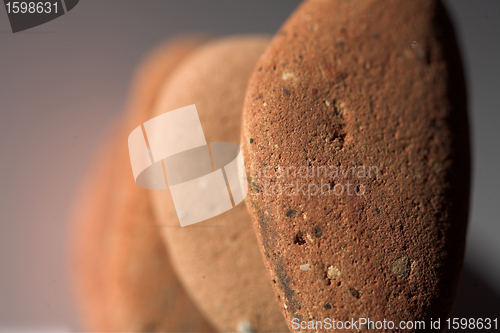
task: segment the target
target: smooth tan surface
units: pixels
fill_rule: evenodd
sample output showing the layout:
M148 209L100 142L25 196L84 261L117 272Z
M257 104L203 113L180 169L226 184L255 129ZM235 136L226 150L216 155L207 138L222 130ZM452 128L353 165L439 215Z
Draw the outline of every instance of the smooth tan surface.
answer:
M171 197L167 191L154 191L154 208L164 226L162 235L167 243L174 267L190 296L195 300L202 311L220 331L230 331L250 329L257 332L266 331L287 331L287 327L271 287L271 281L263 263L248 213L243 203L221 215L193 225L181 228L178 221ZM192 104L196 105L207 141L239 142L241 112L247 83L256 63L270 40L266 37L246 37L243 36L223 39L213 42L198 50L173 74L171 79L164 88L155 115L159 114Z

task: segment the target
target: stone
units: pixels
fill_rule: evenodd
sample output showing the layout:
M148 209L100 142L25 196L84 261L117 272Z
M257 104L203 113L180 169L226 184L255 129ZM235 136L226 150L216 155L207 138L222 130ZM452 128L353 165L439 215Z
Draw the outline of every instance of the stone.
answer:
M277 295L290 329L294 318L305 321L329 318L364 318L399 321L445 318L450 313L462 265L469 205L470 161L466 92L463 71L452 25L441 2L429 0L415 2L390 0L350 1L307 0L297 9L279 31L257 64L246 93L242 122L242 148L247 166L249 193L246 200L261 249ZM312 264L307 272L296 268L304 262ZM306 235L314 235L312 243Z
M233 332L251 327L253 332L282 332L288 329L273 291L268 273L265 268L248 212L243 202L223 214L189 226L180 227L169 189L151 191L155 211L163 226L162 235L168 247L174 268L186 289L199 308L218 330ZM259 58L270 41L266 36L235 36L214 41L199 49L182 64L163 88L153 117L195 103L207 142L230 142L239 144L242 107L249 78Z
M127 136L134 128L149 118L160 88L180 62L203 43L204 39L187 37L163 44L148 57L138 71L132 87L127 112L119 123L115 124L96 156L87 175L83 181L79 196L75 203L70 240L72 251L71 269L79 310L85 329L94 331L201 332L214 332L213 328L197 309L175 275L152 210L148 190L141 189L134 182L128 154Z

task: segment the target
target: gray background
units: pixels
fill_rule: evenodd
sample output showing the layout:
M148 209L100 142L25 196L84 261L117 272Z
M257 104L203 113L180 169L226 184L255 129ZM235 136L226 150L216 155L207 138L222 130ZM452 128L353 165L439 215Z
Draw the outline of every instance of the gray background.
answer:
M300 1L179 1L83 0L69 13L51 22L21 33L12 34L3 5L0 12L0 330L80 330L67 273L68 216L75 192L93 151L109 126L124 107L132 72L146 52L166 37L188 32L204 32L218 35L263 32L274 33ZM499 152L500 134L500 1L445 1L455 23L464 59L469 88L473 157L472 211L467 244L466 264L453 314L462 317L500 317L500 193L500 156Z

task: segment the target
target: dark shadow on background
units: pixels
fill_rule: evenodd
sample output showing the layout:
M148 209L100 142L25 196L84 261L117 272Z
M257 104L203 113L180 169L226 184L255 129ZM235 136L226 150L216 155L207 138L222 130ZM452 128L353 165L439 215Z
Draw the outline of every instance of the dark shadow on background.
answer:
M465 266L461 277L454 305L450 317L453 318L489 318L493 319L497 317L500 322L500 295L481 278L481 276L470 267ZM497 331L493 329L488 330L470 329L468 330L448 330L447 332L459 331L462 332L480 332Z

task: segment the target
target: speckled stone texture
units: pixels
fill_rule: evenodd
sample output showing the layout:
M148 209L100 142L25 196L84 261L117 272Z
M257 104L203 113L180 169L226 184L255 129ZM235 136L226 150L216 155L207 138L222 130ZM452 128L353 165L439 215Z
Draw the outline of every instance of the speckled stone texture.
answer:
M263 255L283 311L290 328L294 318L305 321L332 318L343 320L362 317L378 320L425 320L428 331L430 318L446 317L450 311L462 265L468 212L470 172L469 141L464 77L452 26L442 4L433 0L413 1L379 0L357 1L310 0L303 3L279 31L260 60L250 81L245 100L242 130L242 144L250 187L247 203ZM303 173L294 175L292 167L301 168ZM322 193L314 187L308 184L324 185Z
M168 246L174 267L187 291L202 311L220 331L228 332L243 331L266 332L278 332L289 331L273 291L272 285L265 268L248 212L244 203L216 217L185 227L180 227L169 190L153 190L153 197L155 210L164 226L162 234ZM178 68L164 88L155 112L157 115L195 103L207 142L228 142L239 143L242 107L249 78L260 56L269 42L269 38L262 36L237 36L214 41L199 49Z
M127 138L131 130L148 119L160 88L173 70L185 57L202 44L203 39L186 37L163 45L153 52L140 68L133 85L126 118L110 134L96 158L83 184L80 196L75 205L74 225L70 240L73 252L71 264L77 299L85 329L96 331L147 332L212 332L213 328L201 315L182 287L172 268L151 207L148 191L140 188L134 183L128 153Z

